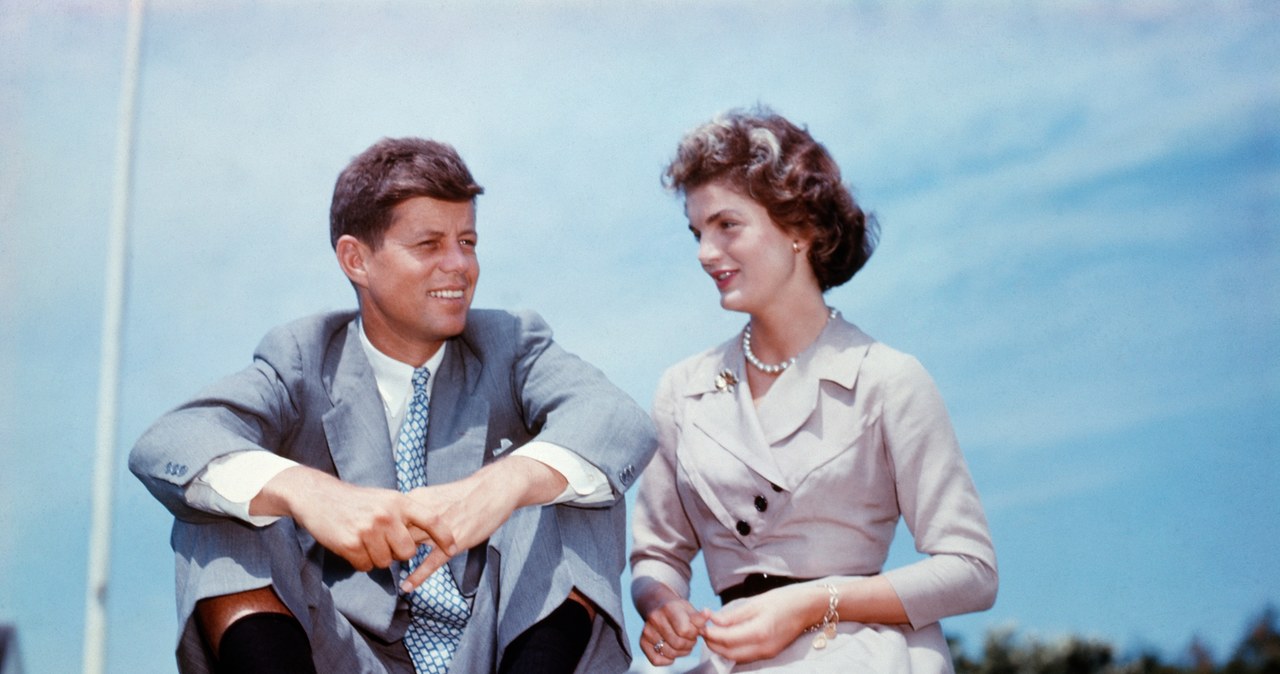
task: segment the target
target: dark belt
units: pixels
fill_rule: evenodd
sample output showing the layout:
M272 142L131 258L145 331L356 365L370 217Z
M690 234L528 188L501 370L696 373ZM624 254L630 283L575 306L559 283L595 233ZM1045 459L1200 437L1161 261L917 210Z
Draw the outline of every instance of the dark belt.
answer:
M747 576L741 583L727 588L718 594L723 605L737 599L755 596L774 589L797 583L805 582L812 579L794 578L785 576L754 573Z

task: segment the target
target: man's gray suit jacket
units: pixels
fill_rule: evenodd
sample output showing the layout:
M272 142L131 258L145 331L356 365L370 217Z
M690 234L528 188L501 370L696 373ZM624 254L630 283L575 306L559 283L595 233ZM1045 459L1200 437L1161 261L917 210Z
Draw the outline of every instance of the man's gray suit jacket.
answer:
M323 633L340 643L312 644L321 671L343 667L377 671L387 658L346 660L357 628L369 643L393 645L402 637L409 616L395 589L398 568L359 572L286 519L261 529L190 507L183 497L189 482L213 460L234 451L267 450L358 485L396 489L393 452L373 374L360 342L354 312L318 314L274 329L259 344L251 366L216 383L156 422L138 441L130 456L130 469L176 517L172 540L177 558L180 668L203 672L208 656L190 620L197 600L273 584L311 634ZM564 351L552 340L549 327L535 314L472 310L463 334L451 340L433 386L427 442L428 484L441 484L462 478L534 438L566 447L599 468L608 478L616 499L598 508L563 505L519 510L487 543L449 560L463 593L474 598L475 608L452 668L456 672L490 672L509 641L563 602L574 587L600 608L579 672L625 671L630 651L624 634L619 582L624 563L625 505L622 496L652 456L654 441L649 416L593 367Z

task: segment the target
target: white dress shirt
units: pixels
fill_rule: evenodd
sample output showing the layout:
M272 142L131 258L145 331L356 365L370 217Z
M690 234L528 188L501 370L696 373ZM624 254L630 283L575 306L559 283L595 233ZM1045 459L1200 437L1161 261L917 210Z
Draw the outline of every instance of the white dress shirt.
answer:
M272 478L298 463L271 452L247 448L215 459L191 481L185 492L188 505L211 512L231 516L256 526L265 526L278 520L276 516L257 516L249 514L249 503ZM600 504L612 500L612 490L605 475L596 467L571 450L552 443L535 440L509 452L514 456L522 456L540 461L565 477L568 483L564 491L550 503ZM385 412L391 446L395 446L412 394L412 377L415 367L397 360L381 352L369 341L361 323L357 322L362 345L370 363ZM448 346L446 341L424 365L432 375L438 370ZM428 381L428 395L433 390L435 379L433 375Z

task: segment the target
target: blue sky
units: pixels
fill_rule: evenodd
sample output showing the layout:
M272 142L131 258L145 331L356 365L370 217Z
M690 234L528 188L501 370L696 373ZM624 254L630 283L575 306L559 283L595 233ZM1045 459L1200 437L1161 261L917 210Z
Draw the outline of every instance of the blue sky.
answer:
M991 628L1049 639L1073 633L1178 656L1195 634L1224 656L1253 614L1280 596L1274 560L1280 551L1280 244L1279 11L1266 2L870 3L815 2L460 3L190 2L163 0L150 4L143 52L110 593L109 672L171 671L174 622L167 514L124 469L124 453L151 420L216 377L244 366L261 334L282 320L354 301L326 243L327 206L335 175L349 158L383 135L424 135L455 143L487 191L479 203L482 273L477 305L539 309L567 348L594 362L645 406L664 367L739 330L744 318L719 310L713 286L698 269L679 201L661 190L657 177L681 133L723 108L766 102L825 141L884 232L868 268L828 300L873 336L919 357L939 383L988 510L1002 569L996 608L943 623L973 650ZM124 2L9 0L0 16L0 622L15 622L29 673L74 671L80 661L105 250L125 24ZM913 558L905 530L890 563Z

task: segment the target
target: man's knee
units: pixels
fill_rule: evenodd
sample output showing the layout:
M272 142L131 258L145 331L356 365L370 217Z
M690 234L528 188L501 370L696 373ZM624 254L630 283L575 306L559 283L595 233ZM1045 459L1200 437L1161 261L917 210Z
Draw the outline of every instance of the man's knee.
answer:
M293 615L276 594L270 586L252 590L203 599L197 602L195 614L201 633L215 655L219 654L222 637L229 627L237 621L253 614L283 614L293 619Z
M310 643L301 624L270 587L203 599L196 604L196 618L202 634L215 658L215 671L220 674L266 672L314 672Z

